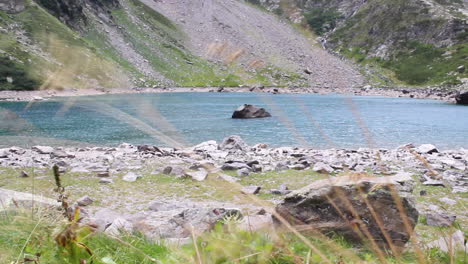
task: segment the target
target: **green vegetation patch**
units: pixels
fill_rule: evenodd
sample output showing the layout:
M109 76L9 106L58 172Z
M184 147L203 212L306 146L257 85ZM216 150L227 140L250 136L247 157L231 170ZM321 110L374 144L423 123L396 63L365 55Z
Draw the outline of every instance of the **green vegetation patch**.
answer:
M466 78L468 73L458 73L456 69L460 66L467 67L468 53L468 44L461 44L446 48L437 48L432 45L418 42L410 42L405 50L398 52L392 59L380 62L383 67L393 70L398 79L412 85L423 85L440 83L450 85L455 85L460 83L459 78Z
M25 68L21 65L13 61L6 57L0 57L0 90L33 90L40 86L40 83L36 80L30 77Z
M318 35L322 35L328 32L336 27L337 21L343 18L343 17L338 11L331 9L314 8L304 13L304 16L307 23L314 31Z

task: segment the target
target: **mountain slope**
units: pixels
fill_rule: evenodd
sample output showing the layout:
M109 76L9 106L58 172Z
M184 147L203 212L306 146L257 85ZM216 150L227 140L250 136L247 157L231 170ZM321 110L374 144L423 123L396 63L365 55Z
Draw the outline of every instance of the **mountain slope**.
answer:
M207 1L93 0L27 0L18 8L0 6L0 27L1 32L0 49L2 59L15 66L18 74L3 69L0 76L0 89L25 89L20 83L21 78L11 76L26 76L30 79L29 88L35 88L31 83L41 84L42 88L119 87L140 86L230 86L246 85L325 87L344 88L361 85L362 79L352 66L311 45L309 40L273 15L241 2ZM309 74L303 72L308 68Z
M241 1L230 1L208 0L203 1L175 0L159 1L141 0L177 23L188 34L190 42L189 49L195 54L208 60L222 62L231 61L236 62L248 70L251 65L262 65L295 73L300 73L302 77L307 78L307 85L313 87L332 87L347 88L360 85L362 81L357 71L351 66L312 44L307 38L300 34L289 25L279 20L276 16L268 14ZM309 69L312 73L308 75L303 73L304 69Z
M383 83L391 84L394 82L413 85L437 85L444 84L448 85L459 84L463 79L468 77L467 72L461 69L468 67L466 63L468 56L468 26L467 22L468 8L468 2L460 0L344 0L295 0L291 1L277 0L248 0L256 2L270 10L283 15L296 23L308 25L316 32L322 35L320 39L324 45L329 49L356 60L364 65L372 66L367 68L375 73L382 73L374 67L383 69L387 74L380 76Z

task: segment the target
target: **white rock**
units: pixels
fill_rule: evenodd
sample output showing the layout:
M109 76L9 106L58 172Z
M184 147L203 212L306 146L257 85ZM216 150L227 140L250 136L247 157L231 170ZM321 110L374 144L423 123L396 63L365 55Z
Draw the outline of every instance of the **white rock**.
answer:
M445 197L441 198L438 200L440 201L450 205L455 205L457 202L455 200Z
M425 144L421 145L415 149L417 152L427 154L437 153L439 152L437 148L433 145L431 144Z
M54 148L47 146L34 146L33 148L32 146L32 150L34 150L41 154L51 154L54 150Z
M133 172L130 172L128 173L122 177L122 180L128 182L135 182L138 178L142 177L138 175Z
M108 178L102 178L98 181L100 182L98 183L109 184L113 183L113 180Z
M460 249L465 251L465 253L468 249L467 245L465 245L465 237L463 232L459 230L457 230L452 234L448 237L443 237L439 239L428 244L429 249L430 248L438 248L443 251L446 252L453 252Z
M185 172L185 176L192 178L194 180L199 181L203 181L207 178L208 174L208 172L207 171L203 169L199 169L198 171L192 172Z
M123 218L116 218L112 223L105 231L105 233L107 233L111 235L116 236L123 232L125 232L129 233L133 231L133 226L130 222Z
M237 173L238 177L246 177L250 176L250 172L251 173L249 169L245 168L240 168L242 169L237 170Z
M218 149L218 145L216 141L212 140L211 141L207 141L199 144L194 147L193 149L196 151L201 151L210 152L215 151Z
M315 163L312 170L316 172L323 173L327 173L329 174L334 172L334 169L330 166L329 165L322 162Z

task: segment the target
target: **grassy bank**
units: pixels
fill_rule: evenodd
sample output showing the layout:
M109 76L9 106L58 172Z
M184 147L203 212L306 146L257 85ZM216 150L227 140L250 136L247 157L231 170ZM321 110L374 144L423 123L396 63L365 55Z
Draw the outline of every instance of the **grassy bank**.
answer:
M82 257L93 263L111 264L117 263L248 263L290 264L305 263L383 263L382 257L370 248L349 243L337 234L297 236L289 229L275 231L271 229L253 232L240 229L236 218L228 218L212 232L195 237L195 241L183 246L177 246L168 241L151 241L136 233L123 233L119 238L102 233L92 233L79 241L89 248L91 255L85 251L79 251ZM98 185L99 178L90 173L67 173L62 176L62 181L72 201L83 195L89 195L96 200L93 206L110 207L119 211L133 213L124 205L131 201L135 208L140 208L157 199L169 199L174 196L190 200L232 202L250 204L258 202L271 206L279 197L264 191L253 200L239 192L228 183L210 175L206 181L200 183L161 174L152 173L155 164L148 164L146 168L136 171L144 176L135 182L130 183L120 180L124 172L113 175L114 185ZM67 226L67 222L59 212L43 210L0 211L0 263L19 263L26 258L32 260L36 259L41 263L77 263L70 260L69 252L62 247L58 246L55 240L56 235ZM464 263L466 256L464 252L449 254L436 249L426 249L425 245L429 242L449 234L457 229L463 230L467 225L464 201L466 194L452 194L448 188L417 185L414 191L419 206L437 205L454 214L460 216L452 227L429 227L424 217L420 217L416 230L418 247L410 243L398 260L390 255L383 257L387 263ZM32 192L54 198L52 191L55 185L51 170L24 169L31 177L18 179L21 169L1 168L0 173L0 187L19 191ZM270 172L254 174L241 180L240 186L261 185L266 190L282 184L288 184L290 188L295 189L327 176L309 171L299 171L290 170L282 172ZM439 200L442 196L458 201L453 205L448 205ZM428 193L424 196L416 195L423 190ZM422 255L417 253L418 248L423 248Z
M251 263L286 264L309 263L382 263L380 258L371 250L364 247L355 247L341 238L337 235L332 235L330 239L322 236L308 236L301 238L290 233L266 232L251 232L238 229L235 220L230 219L223 225L219 224L212 232L196 237L195 241L183 246L175 246L163 241L156 242L145 239L142 235L123 233L118 237L114 237L101 233L92 234L80 240L90 251L78 251L77 256L88 261L84 263L107 264L120 264L181 263ZM67 223L56 213L41 211L33 215L29 212L14 212L2 213L0 217L0 263L40 263L61 264L66 263L75 264L67 250L58 246L55 240L55 236ZM399 259L389 256L384 258L387 263L429 263L434 264L451 263L464 264L465 257L463 252L458 252L453 256L435 249L423 251L423 262L418 261L418 257L410 247Z

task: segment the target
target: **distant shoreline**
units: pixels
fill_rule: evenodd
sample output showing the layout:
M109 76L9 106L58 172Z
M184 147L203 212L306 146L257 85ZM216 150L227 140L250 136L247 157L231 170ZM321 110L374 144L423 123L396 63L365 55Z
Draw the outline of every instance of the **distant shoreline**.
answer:
M52 99L56 97L67 97L86 96L114 94L161 93L192 92L244 92L283 94L318 94L322 95L331 94L337 94L363 96L379 96L401 98L432 99L455 103L456 90L448 89L412 88L372 88L368 87L360 88L339 89L331 88L305 88L283 87L226 87L222 88L218 87L174 87L170 88L133 88L123 89L119 88L111 89L78 89L56 90L22 91L0 91L0 101L39 101Z

